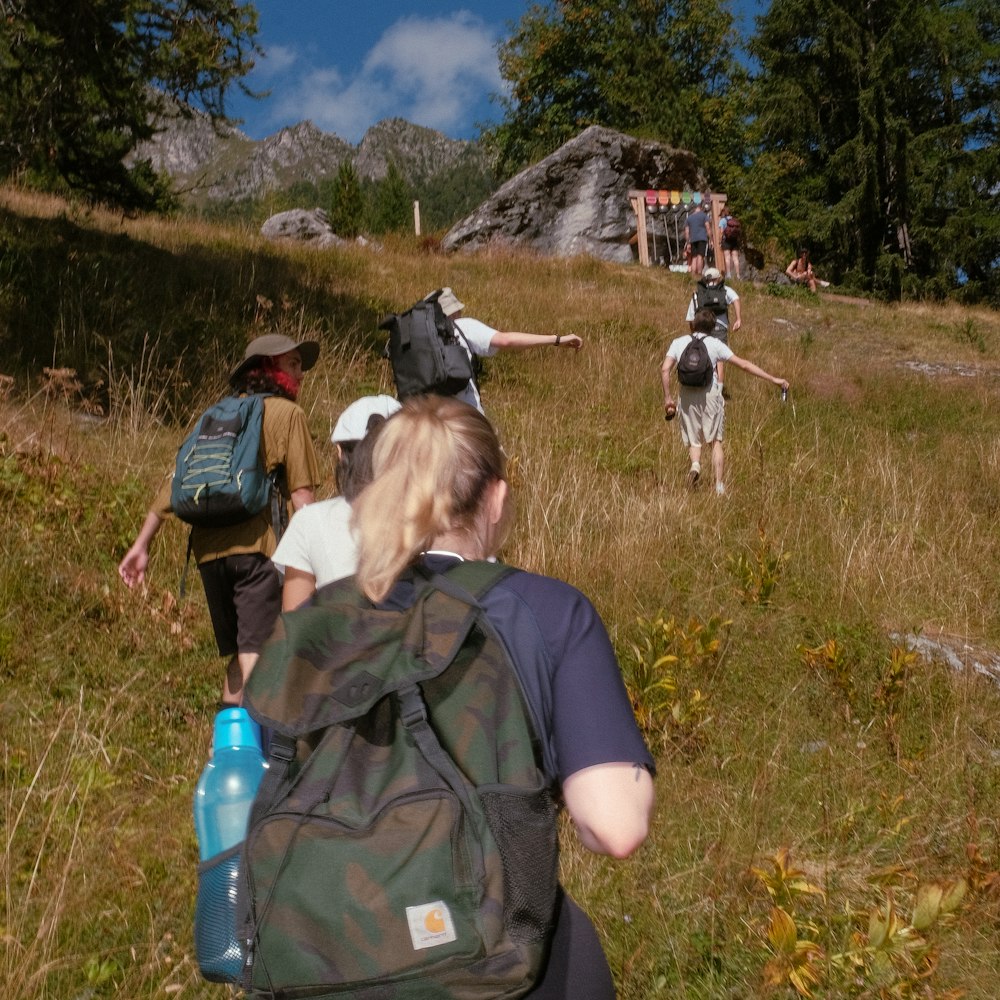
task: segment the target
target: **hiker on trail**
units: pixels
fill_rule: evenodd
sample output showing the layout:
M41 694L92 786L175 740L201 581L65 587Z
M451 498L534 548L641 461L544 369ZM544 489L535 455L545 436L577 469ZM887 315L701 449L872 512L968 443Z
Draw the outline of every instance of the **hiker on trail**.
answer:
M339 496L311 504L294 515L282 537L272 558L273 563L283 575L282 610L287 611L300 606L318 587L356 572L357 546L350 526L351 504L371 478L371 452L380 429L387 419L401 407L398 401L388 395L365 396L350 404L341 414L330 437L337 450L336 483Z
M742 226L739 220L731 214L728 207L724 207L719 222L725 274L737 280L741 279L741 266L740 255L742 231Z
M808 249L802 248L788 266L785 273L791 280L793 284L806 285L812 293L817 291L818 281L814 273L810 259L810 253Z
M575 334L557 335L543 335L520 332L499 331L478 320L463 316L464 304L458 300L451 288L447 287L440 290L438 301L446 317L450 317L460 331L471 355L489 357L501 350L518 350L547 346L564 347L580 350L583 345L582 338ZM468 403L484 414L479 392L474 380L470 380L465 389L458 392L455 397Z
M704 268L706 251L708 244L708 233L709 217L702 204L697 204L687 216L684 232L686 244L686 250L690 250L690 270L693 275L700 276Z
M480 600L488 620L503 639L538 724L540 742L551 748L555 771L546 775L558 791L583 845L595 852L624 859L646 839L653 802L653 762L638 729L609 637L593 605L582 593L562 581L515 569L490 588ZM497 555L511 521L503 452L487 418L454 398L429 395L410 398L382 430L373 453L374 478L355 503L354 523L359 547L357 585L380 608L407 608L413 600L415 584L428 572L444 573L466 560L482 560ZM611 975L592 922L564 892L560 892L547 968L527 997L611 1000L615 994Z
M281 604L281 580L270 559L277 542L271 506L245 521L227 526L198 525L191 528L190 546L200 571L220 656L229 657L221 701L225 705L239 705L244 684L279 613ZM228 380L236 395L264 394L261 451L265 471L277 473L285 516L289 505L296 511L312 502L320 480L319 466L304 412L295 402L304 373L315 365L320 347L316 341L296 341L282 334L269 334L254 339ZM150 556L150 545L166 517L171 514L171 483L168 477L147 514L139 534L119 565L119 576L131 588L144 583Z
M734 289L726 283L720 271L714 267L708 267L697 282L688 307L686 318L690 330L694 330L694 319L697 311L704 308L710 309L714 316L714 324L711 335L727 345L730 328L735 333L742 327L741 298ZM724 383L724 365L720 364L718 370L718 378L720 389L728 400L729 396ZM733 320L730 326L729 313L731 307L733 312Z
M679 414L682 441L688 449L691 464L686 483L693 490L700 478L703 446L711 445L716 494L725 494L723 441L725 416L725 405L718 376L719 362L728 362L787 391L788 383L785 379L773 376L751 362L736 356L726 344L710 334L716 320L711 310L706 308L695 313L692 333L671 341L661 369L665 416L668 421ZM707 351L709 367L701 384L680 384L679 407L675 402L670 388L671 373L677 368L679 381L686 378L687 357L685 350L694 338L701 338Z

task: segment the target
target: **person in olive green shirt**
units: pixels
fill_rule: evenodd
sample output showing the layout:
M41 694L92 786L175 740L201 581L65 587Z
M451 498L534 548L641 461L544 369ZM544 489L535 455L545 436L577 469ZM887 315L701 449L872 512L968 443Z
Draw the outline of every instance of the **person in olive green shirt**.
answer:
M269 508L240 524L223 527L194 526L191 532L191 547L200 571L220 655L229 657L221 700L224 705L239 705L243 688L281 609L281 587L279 575L270 559L278 543ZM235 393L265 393L262 438L263 464L268 473L279 470L278 481L285 503L295 511L312 502L321 479L318 462L303 410L295 403L304 373L314 366L320 349L315 341L297 342L282 334L269 334L253 340L229 380ZM169 477L161 488L135 540L119 565L119 576L131 588L144 583L152 541L166 517L171 514Z

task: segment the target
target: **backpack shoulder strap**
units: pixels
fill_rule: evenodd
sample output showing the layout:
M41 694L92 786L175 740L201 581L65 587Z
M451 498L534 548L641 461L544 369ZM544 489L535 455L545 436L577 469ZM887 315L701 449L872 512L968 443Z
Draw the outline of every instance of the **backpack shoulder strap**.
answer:
M465 561L432 578L431 584L434 588L466 602L473 602L476 610L483 612L481 602L484 596L504 578L515 572L516 568L499 562L477 561ZM479 625L503 651L517 681L526 708L536 749L536 760L541 760L544 772L554 777L558 772L554 750L548 739L544 738L545 728L540 724L545 717L541 704L536 704L537 698L532 697L532 685L525 682L517 662L504 640L484 612L478 615Z

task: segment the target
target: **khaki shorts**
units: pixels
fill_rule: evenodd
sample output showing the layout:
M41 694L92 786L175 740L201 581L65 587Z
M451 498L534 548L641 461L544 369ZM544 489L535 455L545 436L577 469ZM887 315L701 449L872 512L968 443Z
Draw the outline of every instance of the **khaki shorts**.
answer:
M724 428L725 402L718 387L714 386L708 389L683 387L680 392L679 414L682 440L685 446L700 445L723 440Z

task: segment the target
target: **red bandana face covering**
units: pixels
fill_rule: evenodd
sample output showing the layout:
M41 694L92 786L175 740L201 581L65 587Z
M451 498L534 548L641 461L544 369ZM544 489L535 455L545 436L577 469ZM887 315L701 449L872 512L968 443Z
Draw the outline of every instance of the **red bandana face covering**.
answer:
M279 369L272 359L266 359L264 365L264 370L270 378L282 392L288 398L293 401L297 399L300 383L287 373Z

